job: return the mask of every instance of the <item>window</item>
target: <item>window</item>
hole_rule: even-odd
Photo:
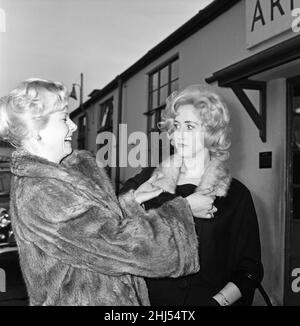
[[[80,117],[79,116],[78,125],[78,149],[85,149],[86,135],[86,127],[87,129],[86,122],[86,116],[84,115]]]
[[[170,94],[178,89],[178,83],[179,79],[178,72],[178,56],[172,60],[162,66],[161,66],[149,74],[149,92],[148,97],[149,101],[148,118],[149,116],[148,132],[154,131],[158,131],[157,124],[161,119],[161,111],[165,108],[166,99]]]
[[[110,98],[110,99],[101,104],[100,103],[100,107],[98,119],[98,134],[102,132],[113,132],[113,98]],[[107,165],[106,170],[107,174],[111,177],[111,167]],[[97,151],[102,147],[107,145],[107,141],[106,143],[100,145],[99,143],[97,146]]]
[[[98,122],[98,133],[104,131],[108,131],[112,132],[113,130],[113,100],[112,98],[101,104],[100,105],[99,117]]]
[[[151,132],[155,132],[159,131],[157,124],[161,121],[161,115],[162,111],[165,107],[166,103],[166,99],[168,96],[179,88],[179,82],[178,55],[167,62],[152,71],[149,75],[148,104],[148,111],[146,114],[148,117],[148,138],[150,139]],[[151,159],[150,147],[149,148],[149,163]],[[160,145],[160,153],[159,157],[162,158],[161,147],[161,143]],[[149,140],[149,147],[151,142]]]

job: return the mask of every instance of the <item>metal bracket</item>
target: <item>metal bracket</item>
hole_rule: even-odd
[[[247,79],[247,80],[238,81],[231,84],[226,85],[226,87],[230,87],[244,107],[259,130],[261,139],[264,143],[267,141],[266,132],[266,125],[267,91],[267,87],[266,82],[260,81],[256,81]],[[258,111],[245,92],[245,90],[255,90],[259,91],[260,97]]]

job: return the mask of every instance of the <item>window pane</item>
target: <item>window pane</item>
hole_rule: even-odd
[[[105,129],[107,130],[111,130],[113,126],[112,115],[113,111],[112,113],[112,109],[108,108],[108,112],[107,117],[105,123]]]
[[[294,96],[296,97],[293,97],[293,108],[295,113],[299,113],[300,115],[300,97],[296,96],[298,97]]]
[[[85,132],[86,122],[86,117],[84,116],[79,118],[79,122],[78,131],[80,136],[84,136]]]
[[[296,148],[300,148],[300,116],[299,118],[298,116],[294,118],[293,135],[294,145],[295,143]]]
[[[152,90],[157,90],[158,88],[158,72],[156,73],[151,76]]]
[[[178,90],[179,86],[178,80],[174,81],[171,83],[171,93],[173,93],[173,92]]]
[[[171,65],[171,80],[177,79],[179,75],[179,70],[178,63],[179,61],[178,60],[174,61]]]
[[[78,140],[78,149],[84,149],[85,145],[85,139],[83,138],[79,139]]]
[[[152,109],[156,109],[154,108],[158,107],[158,91],[154,91],[150,96],[151,96],[150,109],[150,110]]]
[[[155,114],[153,114],[149,117],[150,121],[150,130],[152,130],[156,127],[155,122],[156,122],[155,119]]]
[[[101,122],[100,128],[104,128],[105,127],[107,123],[109,111],[108,113],[109,110],[107,106],[104,112],[102,117]]]
[[[158,129],[158,123],[161,122],[161,111],[163,110],[157,110],[155,113],[155,127],[158,131],[159,127]]]
[[[299,185],[300,185],[300,152],[294,152],[293,155],[293,183]]]
[[[112,128],[112,124],[113,106],[113,100],[108,100],[100,105],[99,117],[98,124],[98,130],[102,129],[109,130]]]
[[[293,218],[296,219],[300,219],[300,188],[295,188],[293,192]]]
[[[300,86],[299,84],[295,84],[297,85],[294,85],[293,90],[293,109],[295,113],[300,113]]]
[[[166,67],[161,70],[160,73],[160,86],[167,84],[169,79],[168,76],[168,74],[169,70],[167,65]]]
[[[167,96],[168,96],[168,85],[165,86],[160,89],[160,106],[163,105],[165,105]]]

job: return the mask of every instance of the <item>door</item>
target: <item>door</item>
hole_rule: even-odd
[[[288,123],[287,128],[287,210],[286,238],[286,250],[285,283],[285,305],[296,306],[300,306],[300,76],[287,80],[287,118]]]

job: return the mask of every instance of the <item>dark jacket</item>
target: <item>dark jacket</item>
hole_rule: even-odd
[[[56,164],[39,157],[31,155],[22,150],[18,150],[13,153],[11,167],[13,177],[11,195],[11,207],[12,223],[18,246],[21,266],[30,299],[30,305],[150,305],[145,280],[141,276],[152,277],[167,276],[176,277],[199,271],[197,248],[197,241],[192,214],[186,201],[180,198],[167,203],[159,209],[146,212],[133,198],[133,193],[129,192],[117,199],[109,180],[103,169],[98,168],[94,157],[86,151],[75,151],[60,164]],[[168,211],[172,211],[172,218],[167,220]]]
[[[152,305],[171,305],[175,306],[188,305],[210,305],[212,296],[219,292],[229,281],[235,283],[242,293],[242,297],[235,305],[251,305],[257,282],[260,282],[263,276],[263,269],[261,261],[261,252],[257,217],[250,192],[242,183],[235,179],[231,179],[222,162],[213,161],[206,170],[201,182],[197,187],[190,184],[173,188],[176,180],[176,171],[168,172],[167,180],[172,178],[173,182],[160,182],[174,194],[164,193],[155,199],[145,203],[146,208],[158,207],[165,202],[179,196],[185,197],[197,190],[200,191],[212,184],[216,185],[215,194],[219,194],[213,204],[218,210],[213,219],[203,219],[195,218],[196,231],[199,239],[199,255],[201,270],[197,273],[189,276],[172,279],[167,278],[146,280],[149,291],[150,301]],[[136,188],[150,178],[152,174],[158,172],[152,168],[147,168],[124,184],[123,191]],[[169,217],[173,216],[170,211]],[[221,188],[217,185],[221,183]]]

